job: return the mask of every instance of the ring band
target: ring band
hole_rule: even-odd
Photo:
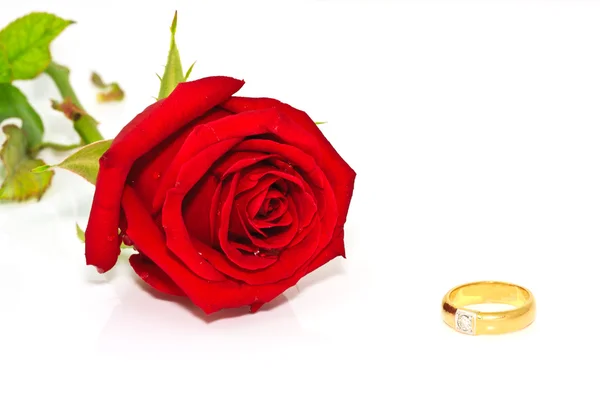
[[[445,323],[452,328],[461,333],[472,335],[497,334],[512,332],[526,328],[534,321],[536,305],[533,294],[528,290],[520,286],[509,283],[490,281],[483,281],[465,284],[451,289],[444,297],[442,307],[442,316]],[[503,304],[513,306],[511,310],[484,312],[469,307],[482,304]]]

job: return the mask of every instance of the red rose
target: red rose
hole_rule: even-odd
[[[179,85],[170,96],[151,105],[131,121],[118,135],[107,152],[101,157],[96,189],[86,236],[86,259],[101,272],[109,271],[117,261],[121,240],[131,241],[139,253],[130,257],[132,268],[149,285],[164,293],[186,296],[207,313],[227,308],[249,305],[254,312],[293,285],[301,278],[339,255],[344,256],[343,230],[353,190],[355,173],[334,149],[308,115],[274,99],[231,97],[245,82],[227,77],[211,77]]]

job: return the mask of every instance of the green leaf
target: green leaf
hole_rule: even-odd
[[[328,123],[326,122],[319,121],[315,122],[316,125],[320,125]]]
[[[97,72],[92,72],[91,79],[92,84],[96,87],[100,89],[104,89],[108,87],[108,86]]]
[[[40,173],[51,169],[55,167],[54,166],[45,164],[34,168],[32,169],[31,170],[32,173]]]
[[[175,12],[171,27],[171,43],[166,65],[161,81],[160,90],[159,89],[158,99],[166,98],[175,88],[180,83],[185,81],[182,68],[179,52],[176,45],[175,36],[177,25],[177,12]]]
[[[66,20],[52,14],[41,12],[33,12],[14,21],[0,31],[0,44],[4,49],[8,66],[8,70],[6,65],[0,70],[0,76],[6,76],[8,71],[9,81],[21,79],[33,79],[45,70],[51,62],[51,56],[49,46],[52,41],[68,26],[75,22]]]
[[[28,153],[26,136],[24,132],[18,127],[14,125],[6,125],[3,130],[7,138],[0,152],[0,157],[3,161],[7,176],[0,187],[0,201],[24,201],[33,198],[40,199],[50,185],[54,172],[52,171],[47,171],[39,173],[32,173],[31,169],[45,165],[42,160],[32,158]]]
[[[85,241],[85,234],[84,232],[79,225],[80,224],[76,224],[76,232],[77,236],[82,243],[86,242]]]
[[[122,101],[125,96],[124,92],[118,84],[114,83],[110,85],[110,89],[103,92],[97,93],[97,101],[100,103],[111,102],[115,102]]]
[[[101,103],[115,101],[120,101],[124,99],[125,93],[117,82],[105,83],[99,74],[93,71],[91,78],[92,84],[96,87],[102,91],[97,94],[97,101]]]
[[[46,167],[36,168],[33,172],[39,173],[39,172],[43,173],[49,168],[56,168],[56,167],[68,170],[75,173],[95,185],[99,168],[99,159],[108,149],[112,143],[112,139],[94,142],[81,148],[76,152],[72,154],[60,163],[56,165]]]
[[[64,152],[68,151],[73,150],[82,146],[84,144],[80,143],[70,144],[66,144],[50,142],[44,142],[35,148],[31,151],[38,152],[45,149],[50,149],[59,152]]]
[[[10,82],[11,78],[10,64],[9,64],[5,49],[1,44],[0,47],[0,83],[5,83]]]
[[[196,63],[195,61],[189,68],[186,73],[184,79],[184,80],[186,83],[188,79],[191,74],[192,71]]]
[[[9,118],[19,118],[23,122],[22,127],[27,139],[28,147],[33,148],[41,143],[44,127],[41,119],[37,113],[32,107],[25,96],[21,93],[19,89],[12,85],[6,83],[0,85],[0,123]]]

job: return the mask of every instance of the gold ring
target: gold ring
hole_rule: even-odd
[[[523,329],[530,325],[535,319],[536,306],[533,294],[528,290],[520,286],[509,283],[490,281],[483,281],[470,283],[458,286],[450,290],[444,297],[442,307],[442,316],[445,323],[452,328],[461,333],[472,335],[497,334],[512,332]],[[487,304],[500,304],[511,306],[510,310],[496,311],[480,311],[473,306],[489,305]]]

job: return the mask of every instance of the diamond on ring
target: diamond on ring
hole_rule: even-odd
[[[474,335],[475,333],[476,314],[465,310],[457,309],[455,317],[455,329],[459,332],[467,334]]]

